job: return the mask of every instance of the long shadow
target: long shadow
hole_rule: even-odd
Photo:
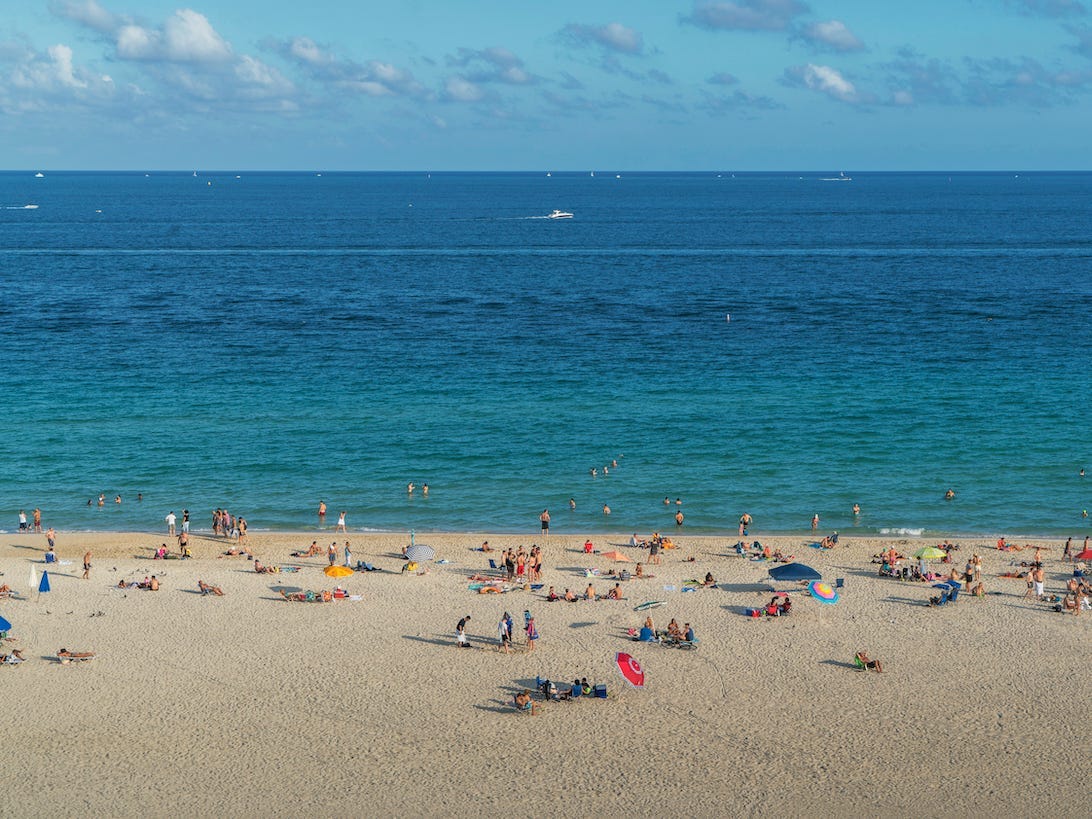
[[[588,621],[584,622],[575,622],[571,623],[569,627],[573,629],[583,628],[598,625],[598,621]]]
[[[910,598],[889,596],[882,602],[900,603],[917,607],[928,607],[928,600],[926,599]]]
[[[833,666],[845,669],[856,671],[861,669],[853,663],[829,659],[820,661],[820,664]]]
[[[435,645],[449,647],[455,647],[456,643],[453,638],[447,639],[428,638],[415,635],[403,635],[403,639]]]
[[[489,705],[475,704],[473,707],[478,710],[501,714],[517,713],[512,705],[505,706],[498,701],[490,701],[493,702],[497,702],[499,705]]]
[[[718,588],[726,592],[739,593],[747,592],[751,593],[756,592],[765,592],[769,588],[769,584],[761,583],[727,583],[721,582],[716,584]]]
[[[278,595],[282,592],[291,594],[303,591],[301,587],[297,586],[275,585],[270,587],[270,591],[277,593]],[[277,599],[282,599],[278,597]]]

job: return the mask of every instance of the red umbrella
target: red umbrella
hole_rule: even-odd
[[[631,685],[636,688],[644,688],[645,675],[641,666],[637,660],[627,653],[619,652],[616,657],[616,661],[620,671],[625,680]]]
[[[1092,560],[1092,548],[1084,550],[1075,556],[1075,560],[1085,561],[1088,560]]]

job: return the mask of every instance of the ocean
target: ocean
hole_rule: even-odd
[[[807,531],[815,513],[825,534],[1089,534],[1092,487],[1087,388],[1092,337],[1092,175],[1083,173],[851,174],[851,182],[824,181],[837,173],[697,173],[83,173],[0,173],[0,358],[4,373],[0,471],[0,531],[14,531],[19,510],[41,507],[45,523],[61,529],[162,530],[165,513],[188,508],[199,530],[218,506],[246,517],[252,529],[311,529],[320,499],[329,504],[328,527],[344,509],[350,530],[538,532],[538,514],[549,507],[555,532],[674,530],[676,509],[685,512],[684,533],[732,533],[743,511],[754,516],[753,533]],[[574,213],[573,219],[543,219],[555,207]]]

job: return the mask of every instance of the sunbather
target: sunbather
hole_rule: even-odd
[[[616,583],[615,586],[608,591],[607,596],[609,599],[616,600],[622,600],[623,598],[622,589],[621,591],[620,583]]]
[[[593,584],[589,583],[586,589],[584,596],[585,600],[595,601],[597,597]]]
[[[855,664],[864,670],[873,670],[879,673],[883,671],[881,661],[870,659],[865,652],[857,652],[855,655]]]
[[[223,596],[223,592],[220,586],[211,586],[200,579],[198,582],[199,589],[202,595],[208,595],[210,594],[218,596]]]
[[[578,598],[569,588],[566,588],[564,594],[564,599],[569,602],[577,602]]]
[[[711,572],[707,572],[704,580],[702,586],[706,587],[710,587],[715,586],[716,582]]]
[[[12,649],[10,653],[6,654],[0,655],[0,664],[8,664],[13,665],[21,663],[25,661],[25,659],[19,649]]]
[[[550,586],[548,591],[547,598],[548,601],[551,602],[557,601],[559,598],[553,586]]]
[[[95,653],[86,651],[70,651],[64,647],[57,651],[57,656],[63,665],[73,661],[87,661],[95,658]]]

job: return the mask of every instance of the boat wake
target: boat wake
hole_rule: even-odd
[[[38,209],[40,205],[34,204],[28,204],[20,206],[5,206],[5,209],[12,210],[31,210]]]

